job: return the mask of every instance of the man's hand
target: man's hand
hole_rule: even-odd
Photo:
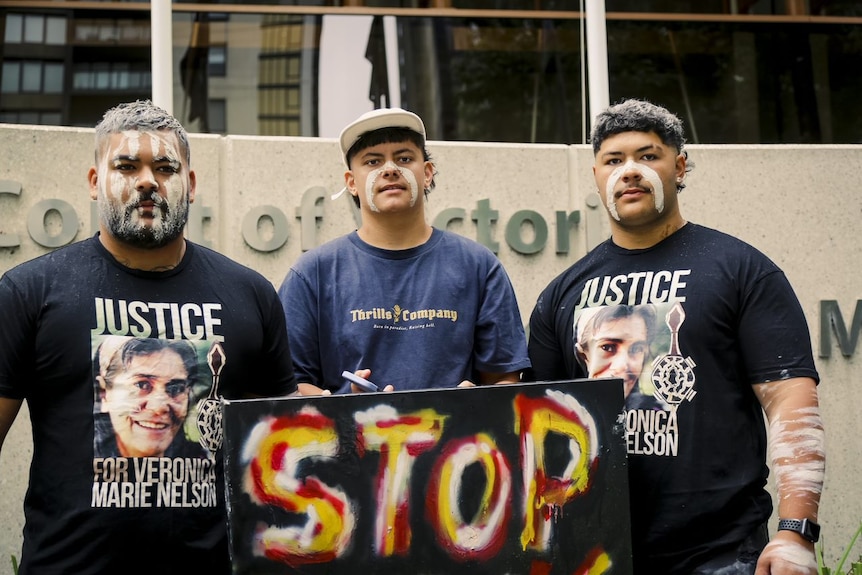
[[[331,395],[331,392],[327,389],[322,389],[315,385],[308,383],[298,383],[299,395],[304,396],[310,396]]]
[[[818,569],[814,551],[814,544],[806,541],[796,534],[786,531],[779,531],[763,550],[759,558],[755,575],[818,575]]]
[[[371,373],[371,369],[359,369],[354,372],[354,375],[367,380],[370,379]],[[367,393],[369,392],[354,383],[351,383],[351,389],[352,393]],[[394,391],[394,386],[390,385],[386,385],[381,391],[385,392],[389,392]]]

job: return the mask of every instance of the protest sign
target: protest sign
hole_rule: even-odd
[[[631,572],[628,484],[622,408],[624,403],[621,380],[576,380],[419,391],[232,401],[223,401],[227,497],[234,573],[242,574],[301,574],[520,575],[626,574]]]

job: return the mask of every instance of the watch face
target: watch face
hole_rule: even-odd
[[[820,526],[816,523],[806,520],[804,523],[806,524],[809,530],[811,537],[808,539],[812,542],[817,542],[819,539],[820,530]]]

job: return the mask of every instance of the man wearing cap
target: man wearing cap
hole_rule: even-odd
[[[359,117],[341,132],[340,143],[346,165],[345,188],[361,212],[360,228],[303,254],[290,269],[278,292],[284,306],[296,374],[303,394],[359,392],[359,388],[340,376],[345,370],[373,380],[381,389],[412,390],[520,381],[521,371],[529,367],[525,333],[511,281],[497,257],[487,247],[457,234],[433,228],[427,221],[426,198],[435,185],[435,167],[425,147],[426,130],[420,117],[404,109],[377,109]]]

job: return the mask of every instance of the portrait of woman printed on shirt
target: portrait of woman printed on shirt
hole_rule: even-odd
[[[651,347],[655,339],[657,310],[652,304],[637,305],[621,305],[581,309],[575,322],[574,347],[576,357],[591,378],[619,378],[623,380],[626,409],[668,409],[664,402],[642,390],[640,382],[645,370],[649,368],[653,356]]]
[[[206,457],[207,453],[184,429],[189,416],[202,394],[198,384],[199,360],[195,347],[189,341],[117,336],[107,336],[98,347],[94,359],[96,401],[94,410],[95,426],[94,449],[96,457]]]

